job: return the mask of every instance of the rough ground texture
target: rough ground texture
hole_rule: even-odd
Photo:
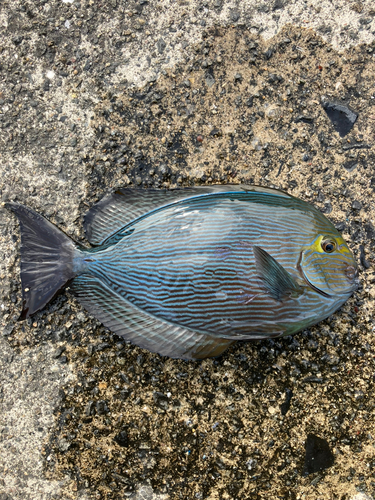
[[[2,333],[0,349],[0,499],[192,499],[314,499],[369,500],[375,495],[374,352],[375,253],[374,166],[375,109],[374,58],[375,9],[372,2],[291,2],[285,1],[129,2],[13,1],[0,4],[0,151],[0,199],[20,201],[41,212],[76,240],[83,242],[82,214],[110,188],[117,186],[169,187],[210,183],[245,182],[279,187],[314,204],[336,223],[360,262],[361,288],[332,318],[292,338],[236,345],[218,359],[192,363],[166,359],[121,342],[81,309],[67,293],[30,320],[17,324],[21,296],[18,255],[19,233],[16,220],[0,207],[1,242],[0,301]],[[321,105],[328,100],[349,105],[359,116],[351,131],[341,139]],[[324,439],[328,467],[317,472],[305,456],[308,435]]]

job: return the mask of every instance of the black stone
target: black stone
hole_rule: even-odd
[[[157,48],[159,53],[162,54],[164,51],[166,47],[166,43],[161,37],[157,42]]]
[[[344,144],[342,147],[343,150],[346,151],[353,149],[370,149],[371,147],[371,146],[365,143],[361,142],[350,142],[352,143]]]
[[[106,401],[102,400],[96,402],[96,410],[98,415],[103,415],[109,412],[109,410],[107,406]]]
[[[207,71],[205,75],[205,82],[208,87],[210,87],[215,84],[215,79],[212,71]]]
[[[323,108],[326,112],[334,127],[341,137],[343,137],[348,134],[354,125],[358,117],[358,114],[347,106],[343,104],[334,102],[324,101],[322,103]]]
[[[282,0],[275,0],[275,1],[272,8],[273,11],[280,9],[284,7],[284,1]]]
[[[94,412],[94,402],[90,400],[87,404],[85,410],[85,415],[88,416],[92,415]]]
[[[319,377],[313,376],[308,376],[302,380],[302,382],[307,383],[317,383],[322,384],[324,383],[324,379]]]
[[[245,103],[246,106],[251,107],[253,106],[254,98],[253,96],[252,96],[248,98]]]
[[[304,115],[299,115],[295,118],[294,122],[296,123],[300,122],[307,123],[313,123],[313,117]]]
[[[360,252],[360,261],[362,265],[365,269],[369,269],[370,268],[370,264],[366,259],[364,248],[364,246],[362,245],[359,246]]]
[[[305,463],[304,461],[303,475],[306,475],[320,471],[330,467],[334,464],[334,457],[326,440],[310,433],[307,437],[305,448],[306,448]]]
[[[240,13],[237,11],[234,10],[230,12],[230,17],[233,22],[237,22],[238,21],[240,17]]]
[[[274,52],[274,48],[269,48],[264,54],[265,59],[268,60],[271,58]]]
[[[348,172],[352,172],[357,166],[358,164],[358,160],[351,160],[344,163],[343,166]]]
[[[285,394],[286,392],[286,397],[284,402],[280,405],[281,414],[284,415],[286,415],[290,408],[291,401],[293,394],[293,393],[290,389],[286,389]]]
[[[122,431],[114,437],[114,441],[120,446],[124,447],[128,446],[129,442],[128,435],[126,431],[124,430]]]
[[[59,347],[58,347],[52,356],[54,358],[59,358],[61,355],[66,349],[66,347],[65,346],[61,346]]]
[[[365,225],[364,228],[366,232],[366,237],[371,240],[375,240],[375,228],[371,225],[373,224],[369,223]]]
[[[221,131],[219,129],[215,128],[210,132],[211,137],[212,136],[216,136],[214,137],[220,136],[222,135]]]
[[[169,406],[169,401],[167,396],[160,392],[154,392],[153,397],[153,398],[155,402],[158,407],[164,410],[167,410]]]
[[[271,83],[279,83],[283,82],[283,78],[279,75],[272,73],[273,74],[269,74],[268,78],[268,82]]]

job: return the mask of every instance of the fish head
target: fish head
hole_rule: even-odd
[[[353,255],[343,238],[339,233],[330,232],[326,234],[320,234],[315,237],[311,244],[303,248],[298,265],[298,268],[303,278],[311,287],[324,296],[350,295],[357,289],[359,284],[358,275],[358,267]]]

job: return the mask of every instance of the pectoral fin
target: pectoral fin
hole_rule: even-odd
[[[258,275],[270,295],[276,300],[280,301],[285,297],[292,296],[296,296],[302,293],[302,288],[294,277],[283,268],[273,257],[260,247],[254,245],[253,248]]]

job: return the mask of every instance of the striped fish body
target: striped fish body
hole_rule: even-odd
[[[194,197],[166,207],[132,223],[126,230],[134,229],[132,233],[104,251],[97,253],[87,269],[128,301],[148,313],[180,325],[228,338],[253,339],[289,334],[327,317],[347,299],[348,295],[327,297],[306,286],[300,295],[276,301],[265,289],[258,274],[252,246],[261,247],[276,259],[286,270],[299,279],[297,266],[303,247],[314,239],[316,234],[337,231],[321,214],[299,200],[249,192],[241,194],[224,193],[217,195]]]
[[[311,205],[278,191],[240,186],[219,187],[210,189],[178,190],[173,199],[165,199],[151,191],[152,202],[140,203],[132,219],[121,209],[132,203],[125,190],[111,196],[88,216],[86,224],[90,236],[99,228],[100,245],[88,250],[74,248],[72,252],[72,290],[86,308],[112,330],[151,350],[174,357],[199,358],[218,354],[234,341],[275,337],[294,333],[329,316],[346,301],[356,287],[356,264],[342,237],[328,220]],[[320,244],[328,238],[338,245],[333,255],[323,252]]]

